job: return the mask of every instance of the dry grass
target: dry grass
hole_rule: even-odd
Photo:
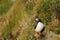
[[[59,25],[59,20],[57,19],[55,17],[56,17],[56,15],[54,15],[55,17],[50,17],[53,16],[53,13],[55,14],[57,12],[55,11],[55,7],[56,6],[55,4],[54,1],[51,2],[54,3],[54,4],[50,5],[50,0],[48,1],[48,0],[45,1],[42,0],[40,1],[40,0],[37,0],[37,2],[36,1],[29,1],[29,2],[27,0],[24,1],[24,0],[23,1],[22,0],[17,0],[16,3],[13,4],[13,5],[7,13],[6,15],[3,16],[6,17],[5,19],[3,18],[3,20],[1,22],[4,20],[6,24],[4,28],[2,33],[3,33],[3,37],[5,37],[8,38],[10,31],[13,34],[13,36],[16,36],[18,32],[20,34],[16,37],[18,40],[29,40],[32,37],[33,39],[32,40],[34,39],[33,36],[36,33],[34,32],[34,25],[32,25],[33,24],[33,16],[35,16],[35,14],[39,13],[39,15],[36,15],[39,16],[40,18],[45,25],[47,25],[47,27],[49,28],[49,31],[50,31],[50,29],[55,29]],[[27,6],[28,8],[25,7]],[[28,4],[26,4],[28,2]],[[54,9],[52,10],[52,8]],[[51,5],[54,5],[54,6]],[[3,24],[4,22],[2,23]],[[6,19],[6,21],[5,20]],[[58,23],[56,24],[56,23]],[[51,7],[50,7],[51,6]],[[54,19],[55,18],[55,19]],[[55,31],[55,30],[54,30]],[[12,39],[13,39],[13,38]]]

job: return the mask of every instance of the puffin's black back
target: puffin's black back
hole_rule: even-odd
[[[38,22],[42,22],[40,18]]]

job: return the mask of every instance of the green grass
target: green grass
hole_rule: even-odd
[[[25,3],[29,0],[22,0],[22,3],[27,4]]]
[[[22,12],[23,8],[21,8],[22,6],[20,6],[19,2],[17,5],[19,5],[18,7],[17,6],[15,7],[16,9],[13,10],[13,12],[11,12],[13,14],[9,15],[8,25],[7,23],[3,31],[3,37],[7,38],[9,35],[10,32],[12,33],[12,31],[15,32],[16,29],[17,28],[19,27],[19,21],[22,21],[23,18],[23,14],[21,12]],[[21,11],[20,9],[22,9]],[[15,28],[15,31],[14,28]],[[22,5],[22,4],[21,4]],[[19,11],[18,11],[19,10]],[[8,15],[7,15],[8,16]],[[22,17],[22,18],[21,17]],[[17,30],[18,30],[18,29]],[[13,30],[14,30],[14,31]]]
[[[15,26],[15,22],[9,22],[9,24],[7,24],[5,30],[3,34],[4,37],[7,38],[9,33],[11,32],[13,27]]]
[[[35,40],[34,33],[35,35],[34,29],[34,25],[31,25],[34,23],[32,18],[31,20],[28,25],[29,25],[26,30],[24,30],[23,34],[20,40],[30,40],[28,39],[32,40]],[[31,39],[31,37],[32,37],[32,38]]]
[[[33,12],[33,9],[35,7],[35,2],[30,2],[26,5],[26,4],[24,4],[27,0],[22,0],[22,2],[20,1],[17,3],[16,7],[13,9],[13,12],[10,12],[12,14],[9,16],[10,17],[9,20],[8,19],[9,23],[6,25],[6,28],[4,29],[4,31],[3,31],[3,36],[7,38],[8,37],[9,32],[12,32],[12,31],[15,32],[15,30],[20,30],[18,28],[21,28],[19,27],[19,20],[20,22],[23,22],[23,19],[24,21],[28,22],[28,21],[26,21],[27,18],[28,17],[28,20],[30,17],[33,16],[33,14],[37,14],[35,12]],[[54,8],[54,10],[55,10],[56,5],[55,5],[56,3],[52,4],[52,5],[50,5],[50,1],[52,1],[52,0],[47,0],[45,2],[43,0],[40,1],[40,4],[38,4],[38,6],[36,7],[36,11],[38,11],[39,12],[39,17],[40,17],[40,19],[42,20],[42,22],[47,25],[48,25],[49,22],[52,22],[52,18],[51,17],[53,13],[53,11],[49,10],[50,6],[51,6],[51,8]],[[30,35],[33,36],[36,33],[34,32],[34,25],[32,25],[34,20],[32,18],[31,21],[29,22],[28,27],[23,31],[23,34],[22,37],[20,37],[21,38],[21,40],[29,40],[30,37]],[[7,2],[7,1],[4,0],[4,2],[3,1],[0,3],[2,8],[0,8],[1,9],[0,11],[1,11],[0,15],[2,15],[7,12],[7,11],[10,7],[13,4],[10,1]],[[58,34],[59,30],[57,31]],[[23,25],[20,23],[20,25]],[[3,3],[4,5],[2,6]],[[7,3],[5,4],[5,2]],[[55,25],[52,25],[55,26]],[[23,27],[23,26],[20,26]],[[14,29],[14,28],[16,28]],[[53,2],[52,3],[53,3]],[[55,12],[55,11],[54,11]],[[54,13],[55,14],[55,13]],[[17,32],[16,32],[17,33]],[[27,36],[26,36],[27,35]]]
[[[0,0],[0,16],[6,14],[9,9],[12,5],[12,4],[11,0]]]
[[[50,1],[52,0],[47,1],[49,0],[44,1],[42,0],[39,5],[38,5],[36,9],[37,11],[40,15],[40,17],[43,23],[47,25],[49,21],[50,23],[51,19],[52,14],[50,10],[49,11],[50,5]],[[42,2],[43,2],[43,3],[42,4]]]
[[[26,9],[25,9],[28,13],[28,11],[32,11],[34,6],[35,6],[35,4],[33,0],[31,3],[30,1],[27,5],[26,3]]]
[[[60,34],[60,29],[53,31],[57,34]]]
[[[22,14],[18,13],[17,14],[13,13],[15,14],[9,15],[11,16],[9,20],[8,25],[7,23],[3,31],[3,37],[7,38],[9,35],[9,33],[12,33],[14,27],[15,28],[15,27],[18,28],[19,26],[19,21],[21,16],[20,15]],[[16,12],[17,12],[17,11],[16,10]],[[20,12],[20,11],[19,10],[19,12]],[[18,16],[17,17],[17,15],[18,15]],[[15,29],[15,30],[16,30],[17,29]]]
[[[11,16],[11,20],[10,18],[8,25],[7,23],[5,29],[4,27],[3,35],[6,39],[7,38],[9,33],[11,32],[13,27],[14,27],[16,22],[15,18],[16,18],[14,14],[12,18]]]

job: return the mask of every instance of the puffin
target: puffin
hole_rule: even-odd
[[[37,17],[35,17],[36,26],[35,27],[35,32],[36,32],[40,33],[38,32],[42,33],[45,29],[45,25],[42,23],[41,19],[40,19]]]

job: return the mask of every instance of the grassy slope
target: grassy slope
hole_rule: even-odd
[[[9,33],[12,32],[13,33],[13,35],[16,35],[17,32],[19,31],[19,35],[16,38],[21,40],[29,40],[31,38],[31,36],[33,36],[34,35],[34,29],[33,29],[33,25],[32,24],[33,24],[33,20],[32,17],[36,14],[36,11],[40,11],[40,3],[39,3],[40,1],[39,0],[37,2],[35,1],[35,2],[32,1],[32,2],[29,2],[27,5],[25,2],[27,1],[24,1],[24,0],[22,1],[22,0],[17,0],[16,3],[13,5],[12,8],[7,12],[7,14],[6,14],[6,18],[8,22],[8,24],[7,23],[3,31],[3,36],[6,37],[6,39]],[[43,23],[47,25],[47,23],[50,22],[48,20],[51,20],[47,18],[50,18],[50,15],[49,15],[50,14],[49,12],[48,13],[46,13],[48,11],[46,7],[49,4],[46,4],[46,6],[44,7],[42,6],[41,7],[43,7],[43,9],[41,9],[42,10],[44,11],[39,16],[43,22]],[[41,5],[43,5],[42,3]],[[37,8],[37,10],[35,8]],[[46,19],[48,19],[47,21]],[[34,4],[34,3],[36,3]],[[26,8],[26,7],[28,7]],[[47,11],[45,12],[45,11]],[[42,1],[43,2],[43,1]],[[37,4],[38,4],[38,5]],[[45,4],[44,4],[45,5]],[[34,8],[33,7],[34,7]],[[32,9],[33,8],[33,9]],[[49,14],[48,13],[49,13]],[[42,15],[42,16],[41,16]],[[46,17],[47,16],[47,17]],[[49,26],[49,25],[48,26]]]
[[[6,14],[4,13],[8,13],[7,12],[12,5],[12,1],[10,0],[0,0],[0,16]]]
[[[24,12],[24,6],[26,5],[22,4],[21,4],[20,0],[19,3],[17,0],[16,4],[14,4],[12,8],[11,7],[10,12],[9,10],[7,16],[8,24],[6,24],[6,28],[5,26],[3,33],[3,36],[6,37],[8,36],[9,32],[13,31],[14,34],[15,30],[17,31],[19,27],[20,28],[19,24],[20,26],[19,22],[26,24],[24,22],[29,20],[27,20],[28,18],[31,19],[28,17],[31,17],[31,13],[29,16],[29,14],[25,12],[24,14],[23,10]],[[22,26],[24,25],[22,24],[21,24]],[[18,5],[18,6],[17,7],[17,5]],[[23,8],[22,9],[22,7],[23,7]],[[33,13],[33,12],[32,11],[32,13]]]
[[[0,31],[0,35],[6,23],[6,16],[5,15],[8,11],[12,5],[12,1],[10,0],[0,0],[0,29],[1,27]]]

